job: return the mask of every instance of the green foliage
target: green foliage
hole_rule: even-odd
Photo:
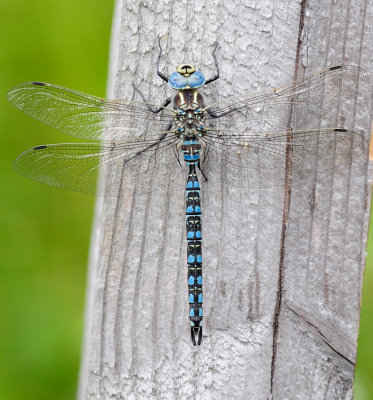
[[[1,22],[0,27],[0,112],[2,145],[0,149],[0,175],[1,189],[0,222],[0,321],[0,399],[5,400],[67,400],[76,398],[78,372],[80,359],[87,260],[94,201],[92,196],[63,191],[36,183],[16,174],[12,169],[12,163],[18,154],[31,147],[40,144],[70,142],[74,140],[28,117],[7,102],[6,93],[13,85],[34,80],[50,82],[103,97],[105,92],[113,1],[87,0],[46,1],[42,0],[1,0],[0,5]]]
[[[361,312],[360,329],[358,343],[357,366],[355,376],[355,387],[354,400],[369,400],[373,399],[373,347],[372,343],[373,321],[373,239],[373,231],[370,229],[368,240],[368,246],[367,250],[368,254],[364,276],[362,301]],[[371,217],[370,226],[373,227],[373,206],[371,209]]]

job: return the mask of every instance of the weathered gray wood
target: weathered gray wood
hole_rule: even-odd
[[[360,159],[340,170],[291,189],[254,190],[246,191],[224,185],[219,178],[222,171],[216,171],[216,180],[209,180],[202,189],[204,278],[204,334],[202,346],[195,348],[190,344],[186,279],[186,248],[184,214],[184,178],[180,177],[169,191],[140,197],[98,199],[92,245],[86,319],[86,329],[79,399],[269,399],[351,399],[358,329],[362,274],[365,258],[370,191],[366,159]],[[215,41],[219,42],[220,80],[204,90],[206,100],[275,87],[329,66],[343,63],[358,65],[372,72],[372,3],[360,0],[353,2],[263,0],[259,2],[238,0],[230,2],[194,1],[129,2],[118,0],[119,23],[113,33],[110,96],[136,98],[130,83],[134,80],[154,103],[160,103],[171,92],[156,75],[157,37],[161,38],[165,50],[161,65],[166,74],[172,72],[178,63],[192,61],[208,76],[213,74],[212,48]],[[363,86],[361,96],[345,107],[350,127],[368,132],[370,128],[369,88]]]

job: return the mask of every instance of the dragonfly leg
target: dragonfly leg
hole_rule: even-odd
[[[160,40],[160,38],[159,37],[158,43],[160,51],[159,52],[157,60],[157,73],[159,77],[168,83],[169,79],[169,77],[165,76],[161,71],[160,73],[159,67],[160,59],[162,54],[162,50]]]
[[[180,167],[182,167],[182,164],[180,163],[179,154],[179,149],[177,149],[177,145],[175,149],[175,146],[173,146],[173,149],[172,147],[174,154],[174,155]]]
[[[161,135],[157,142],[155,142],[149,145],[145,148],[139,151],[133,155],[129,158],[125,159],[124,162],[126,162],[130,161],[138,156],[142,154],[151,148],[157,145],[164,140],[167,135],[167,131],[171,128],[172,124],[171,122],[170,125],[168,127],[166,132]]]
[[[215,53],[218,45],[218,44],[216,41],[215,47],[212,53],[212,55],[214,59],[215,63],[216,73],[214,76],[206,81],[205,84],[206,85],[218,79],[219,77],[219,68],[217,60]]]
[[[154,109],[148,104],[148,100],[147,100],[142,92],[136,87],[134,83],[132,83],[133,88],[139,93],[142,99],[146,104],[149,110],[154,113],[157,113],[161,111],[169,104],[170,104],[171,100],[172,99],[168,98],[163,102],[162,106],[156,109]]]
[[[198,168],[201,169],[200,166],[201,165],[203,165],[207,158],[207,156],[210,150],[210,146],[203,140],[201,140],[202,144],[203,152],[203,157],[200,161],[200,165],[198,165]]]
[[[197,166],[205,180],[206,183],[208,180],[208,179],[201,168],[200,163],[198,163]]]

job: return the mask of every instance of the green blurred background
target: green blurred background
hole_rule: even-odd
[[[12,171],[12,162],[19,153],[35,145],[73,140],[23,114],[6,101],[6,91],[15,84],[32,80],[46,81],[100,96],[105,96],[111,23],[114,1],[90,0],[44,0],[10,1],[0,0],[0,112],[2,135],[0,179],[2,188],[0,211],[1,230],[0,237],[0,400],[72,400],[76,395],[83,321],[86,269],[94,202],[94,198],[83,194],[62,191],[30,181]],[[371,240],[365,277],[356,379],[355,400],[373,400],[372,342],[373,322],[373,245]]]
[[[63,191],[36,183],[16,174],[12,169],[12,162],[19,153],[38,144],[69,142],[75,140],[28,117],[7,102],[5,93],[14,85],[32,80],[46,81],[100,96],[105,96],[111,24],[114,0],[11,0],[0,0],[0,112],[2,145],[0,149],[0,176],[1,186],[0,225],[0,400],[75,400],[80,358],[85,290],[86,270],[94,202],[94,197],[78,193]]]

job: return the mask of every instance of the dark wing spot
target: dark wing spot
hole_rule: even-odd
[[[347,130],[345,129],[338,128],[333,130],[336,132],[347,132]]]
[[[34,85],[42,86],[46,86],[46,84],[42,82],[38,82],[36,81],[31,83]]]
[[[47,148],[47,146],[45,145],[41,145],[39,146],[33,147],[33,150],[37,150]]]
[[[334,66],[329,68],[329,72],[330,71],[342,68],[342,66],[340,65],[338,66]]]

